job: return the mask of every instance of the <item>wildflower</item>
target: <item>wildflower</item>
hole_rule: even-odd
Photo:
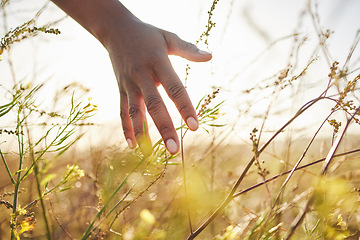
[[[36,222],[36,221],[35,217],[29,217],[27,218],[26,218],[20,222],[20,225],[21,229],[18,234],[20,234],[24,232],[31,231],[34,229]]]
[[[80,166],[74,165],[67,165],[67,169],[66,176],[69,176],[80,179],[81,178],[84,176],[85,176],[85,174],[83,170],[78,167]]]
[[[97,109],[98,105],[94,104],[91,103],[92,99],[92,97],[89,97],[88,100],[89,101],[87,105],[84,107],[83,108],[82,113],[86,114],[99,110]]]
[[[143,221],[149,225],[153,225],[156,221],[155,217],[154,217],[148,209],[143,209],[140,213],[140,217],[142,220]]]
[[[212,94],[208,94],[206,98],[204,99],[203,103],[200,108],[200,110],[199,110],[197,115],[200,117],[202,116],[207,108],[207,106],[211,103],[212,99],[214,99],[219,92],[220,90],[219,88],[215,90],[214,90]]]

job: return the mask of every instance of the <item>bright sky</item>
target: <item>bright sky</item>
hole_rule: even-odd
[[[279,42],[259,58],[257,58],[272,42],[294,33],[296,29],[308,39],[301,52],[299,64],[303,67],[317,43],[318,39],[309,15],[305,14],[299,25],[300,13],[306,9],[306,0],[246,0],[240,1],[220,0],[214,12],[214,21],[217,25],[209,39],[209,49],[213,54],[213,60],[209,63],[192,63],[188,84],[188,91],[194,105],[205,95],[212,92],[212,86],[223,88],[217,101],[226,100],[224,121],[234,128],[233,134],[241,139],[249,134],[254,127],[258,127],[262,122],[241,114],[248,108],[247,102],[252,105],[249,116],[263,115],[270,100],[262,100],[261,96],[244,96],[243,90],[252,87],[264,79],[272,76],[287,66],[290,51],[294,42],[292,37]],[[30,41],[14,45],[12,55],[17,73],[17,78],[41,82],[48,78],[53,79],[47,83],[48,93],[74,81],[80,82],[91,90],[89,94],[99,106],[99,111],[93,121],[111,126],[109,133],[114,132],[114,128],[118,128],[117,140],[123,141],[119,117],[119,98],[116,81],[106,52],[100,43],[69,17],[57,25],[63,34],[58,36],[42,35]],[[165,0],[126,0],[122,3],[129,8],[141,20],[175,33],[187,41],[194,42],[204,30],[212,1],[196,0],[169,1]],[[329,47],[333,59],[343,63],[360,26],[360,0],[318,0],[318,7],[321,25],[335,32],[329,40]],[[8,19],[8,26],[13,28],[31,17],[40,1],[12,0],[15,5],[9,6]],[[280,102],[289,112],[274,117],[269,123],[269,129],[276,129],[280,122],[297,110],[296,106],[302,105],[308,96],[315,97],[320,89],[314,88],[301,93],[293,106],[287,106]],[[326,78],[328,68],[323,58],[310,76],[311,81],[307,80],[306,84],[312,84]],[[64,14],[51,3],[39,21],[44,23],[61,18]],[[12,84],[6,61],[8,56],[4,54],[0,63],[1,83],[6,88]],[[183,80],[187,61],[175,57],[170,57],[176,71]],[[179,117],[172,103],[166,100],[170,113],[179,124]],[[307,117],[302,123],[310,125],[313,119]],[[356,48],[357,66],[359,67],[359,50]],[[3,25],[1,26],[1,37],[4,33]],[[48,95],[43,95],[46,100]]]

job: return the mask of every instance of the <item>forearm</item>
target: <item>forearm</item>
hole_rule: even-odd
[[[109,38],[108,33],[115,31],[122,31],[120,29],[113,30],[115,26],[119,26],[119,22],[123,26],[125,31],[127,25],[129,21],[133,21],[137,18],[123,5],[117,0],[51,0],[71,17],[81,25],[95,37],[106,47]]]

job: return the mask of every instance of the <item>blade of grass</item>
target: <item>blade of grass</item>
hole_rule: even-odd
[[[5,158],[0,148],[0,154],[2,159],[7,172],[12,183],[14,186],[16,183],[16,182],[12,176],[11,172],[9,168]]]

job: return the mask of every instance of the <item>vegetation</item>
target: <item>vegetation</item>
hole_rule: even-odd
[[[218,97],[224,89],[220,86],[202,98],[196,106],[202,133],[210,140],[200,144],[190,143],[189,133],[185,124],[181,123],[178,129],[181,139],[181,153],[176,156],[169,156],[161,139],[157,141],[150,156],[145,156],[138,150],[120,149],[116,146],[90,146],[88,151],[78,150],[76,144],[94,124],[89,120],[98,110],[90,97],[85,104],[87,91],[75,84],[68,85],[58,93],[67,101],[67,112],[56,109],[59,96],[54,99],[54,108],[49,111],[42,108],[37,99],[45,86],[18,81],[13,75],[14,83],[12,89],[1,89],[7,92],[0,102],[0,173],[0,238],[21,239],[194,239],[215,239],[219,240],[244,239],[354,239],[360,238],[359,185],[359,170],[357,162],[360,150],[356,133],[360,120],[359,80],[360,76],[359,59],[354,58],[360,39],[359,30],[343,63],[332,59],[327,44],[333,33],[329,30],[324,30],[320,24],[316,1],[307,1],[307,13],[313,23],[318,39],[315,49],[306,61],[298,61],[308,37],[300,32],[284,37],[293,41],[287,66],[241,93],[250,96],[254,102],[267,98],[267,104],[260,117],[261,121],[249,134],[246,144],[227,141],[235,126],[226,123],[225,102]],[[328,65],[327,71],[320,74],[327,79],[325,86],[316,96],[310,95],[294,113],[291,117],[282,122],[277,121],[276,130],[269,133],[267,125],[281,99],[288,99],[289,91],[297,93],[314,65],[320,62]],[[0,56],[10,54],[11,48],[19,42],[43,34],[47,36],[60,34],[59,30],[49,25],[37,27],[37,18],[47,9],[43,8],[30,20],[18,27],[9,30],[0,40]],[[328,111],[316,111],[320,123],[308,138],[296,138],[292,135],[304,115],[326,102]],[[223,1],[214,0],[211,4],[205,29],[196,44],[204,44],[211,50],[212,29],[216,26],[214,19],[217,7]],[[2,0],[1,8],[4,13],[11,1]],[[186,82],[191,74],[191,68],[189,64],[186,69]],[[12,119],[12,125],[5,126],[2,119]],[[269,45],[265,52],[280,43],[281,39]],[[320,133],[327,130],[330,137],[325,139]],[[321,146],[324,141],[332,144],[329,148]],[[7,56],[2,61],[14,61]],[[288,139],[280,138],[287,133]]]

